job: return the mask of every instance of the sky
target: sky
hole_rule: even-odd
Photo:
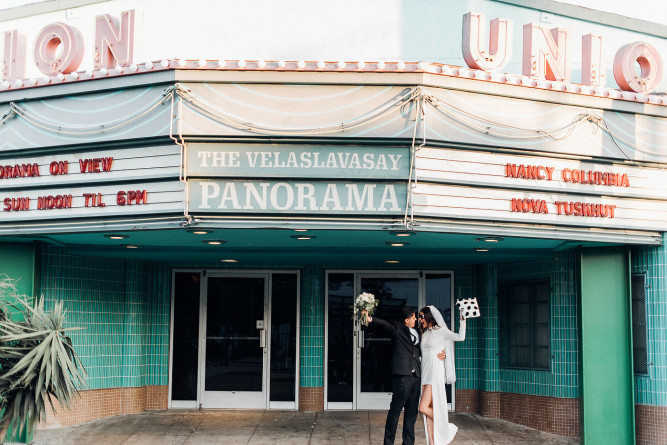
[[[627,0],[564,0],[558,2],[577,5],[589,8],[654,22],[667,25],[667,2],[664,0],[640,0],[632,2]],[[12,7],[47,0],[0,0],[0,9],[4,9]],[[638,5],[633,9],[631,5]]]
[[[667,2],[664,0],[640,0],[633,2],[625,0],[554,0],[558,2],[571,4],[608,12],[667,25]],[[17,6],[49,0],[0,0],[0,9],[6,9]],[[637,5],[634,9],[631,5]]]

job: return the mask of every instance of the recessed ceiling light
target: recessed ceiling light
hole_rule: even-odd
[[[203,240],[204,243],[211,245],[221,245],[226,243],[226,240],[216,240],[211,239],[207,240]]]
[[[110,239],[119,240],[129,238],[129,236],[128,235],[114,234],[108,234],[103,236]]]
[[[194,234],[201,235],[208,234],[213,232],[212,230],[200,229],[188,229],[188,232]]]
[[[408,245],[410,243],[404,242],[386,242],[387,245],[394,247],[400,247]]]
[[[477,252],[487,252],[491,249],[481,248],[475,248],[477,249],[472,249],[475,250]]]
[[[295,232],[306,232],[309,230],[307,229],[294,229]]]
[[[391,231],[390,234],[395,236],[406,237],[412,236],[415,235],[415,232],[407,231]]]
[[[502,237],[483,237],[481,238],[477,238],[476,241],[491,242],[500,242],[504,240]]]
[[[139,248],[139,245],[133,244],[123,244],[122,247],[129,249],[135,249]]]
[[[397,264],[400,262],[397,260],[386,260],[383,262],[390,264]]]
[[[315,236],[307,235],[294,235],[290,237],[292,238],[300,240],[308,240],[316,238]]]
[[[219,261],[226,263],[235,263],[239,261],[235,259],[234,259],[222,259]]]

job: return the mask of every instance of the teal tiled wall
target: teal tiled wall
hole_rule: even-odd
[[[482,313],[482,318],[469,321],[470,342],[465,342],[458,351],[459,356],[467,356],[467,349],[475,348],[477,370],[469,369],[466,362],[457,360],[457,387],[464,389],[475,389],[545,396],[576,398],[578,394],[577,303],[577,259],[575,250],[554,253],[554,259],[519,263],[480,266],[475,270],[476,287],[475,291]],[[551,369],[547,371],[501,369],[499,364],[497,281],[539,279],[549,277],[551,284]]]
[[[653,405],[667,406],[667,239],[659,246],[640,246],[633,249],[631,257],[632,273],[646,273],[646,304],[647,328],[648,375],[635,375],[635,403]]]
[[[466,341],[456,345],[457,388],[512,392],[560,397],[577,397],[576,258],[574,251],[557,252],[553,259],[514,264],[453,267],[442,265],[424,264],[423,268],[453,269],[454,273],[455,298],[477,297],[484,317],[469,321]],[[169,266],[133,261],[126,261],[68,255],[62,247],[44,247],[42,266],[42,289],[48,304],[57,299],[65,300],[71,325],[86,328],[73,334],[74,342],[90,375],[89,384],[92,389],[122,386],[166,385],[168,377],[168,357],[171,271]],[[550,371],[503,370],[499,368],[497,301],[497,281],[526,279],[550,277],[552,285],[552,365]],[[282,268],[301,269],[300,387],[323,387],[324,347],[324,284],[326,265],[281,265]],[[364,265],[349,265],[350,269],[362,270]]]
[[[300,380],[300,387],[323,387],[324,381],[324,268],[317,266],[307,266],[302,276],[301,303],[301,343],[300,366],[301,371]]]
[[[126,261],[68,255],[63,247],[45,246],[42,253],[42,279],[41,288],[47,307],[57,300],[63,301],[68,314],[68,325],[84,328],[71,334],[76,350],[89,375],[88,384],[90,389],[152,385],[166,385],[168,380],[168,362],[171,273],[165,266],[133,261]]]

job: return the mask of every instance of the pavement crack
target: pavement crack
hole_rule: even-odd
[[[267,413],[267,410],[263,410],[262,412],[262,416],[260,418],[248,440],[247,445],[248,445],[254,441],[252,439],[256,432],[259,427],[263,421],[263,420]]]
[[[488,434],[486,430],[479,419],[479,418],[477,415],[473,414],[473,417],[484,433],[491,445],[495,445],[493,441]]]

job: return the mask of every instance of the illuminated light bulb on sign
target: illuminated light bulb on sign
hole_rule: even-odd
[[[324,69],[326,66],[325,62],[323,61],[318,61],[317,65],[318,69]]]
[[[144,67],[148,70],[152,70],[153,68],[153,63],[149,61],[144,64]]]
[[[202,68],[206,67],[207,63],[206,60],[200,60],[202,59],[198,60],[198,65],[201,69]]]
[[[300,69],[304,69],[306,65],[307,64],[303,61],[298,61],[297,64],[297,68]]]
[[[403,61],[399,61],[397,64],[397,69],[400,70],[404,70],[406,66],[406,65]]]
[[[383,61],[378,61],[377,64],[377,68],[380,70],[384,70],[385,68],[385,62]]]
[[[165,59],[163,59],[160,63],[160,64],[163,68],[167,68],[169,65],[169,61]],[[132,71],[136,71],[136,66],[137,65],[131,65],[131,67],[135,67]]]
[[[609,89],[604,87],[599,87],[595,88],[595,94],[603,97],[607,97],[609,94]]]
[[[106,76],[108,74],[108,70],[105,68],[100,68],[98,72],[100,76]]]
[[[266,62],[263,60],[261,60],[257,62],[257,65],[259,69],[265,69],[266,67]]]
[[[23,80],[19,79],[18,79],[14,82],[14,86],[16,87],[20,87],[19,88],[23,86]]]
[[[71,79],[73,80],[77,80],[79,78],[79,74],[78,72],[74,72],[70,74]]]
[[[246,68],[246,61],[244,60],[239,60],[237,63],[238,68],[242,69]]]
[[[366,63],[363,61],[359,61],[357,64],[357,68],[360,70],[364,70],[366,66]]]
[[[344,61],[339,61],[337,65],[339,69],[345,69],[346,65],[346,62]]]
[[[185,67],[187,65],[187,61],[184,59],[179,59],[178,62],[178,66],[181,67]]]
[[[218,60],[217,65],[220,68],[225,68],[226,65],[226,61],[224,60]]]
[[[286,66],[286,61],[282,60],[281,59],[278,63],[278,67],[282,69],[284,69]]]
[[[63,73],[60,73],[55,76],[55,77],[58,81],[62,81],[66,78],[65,77]]]

